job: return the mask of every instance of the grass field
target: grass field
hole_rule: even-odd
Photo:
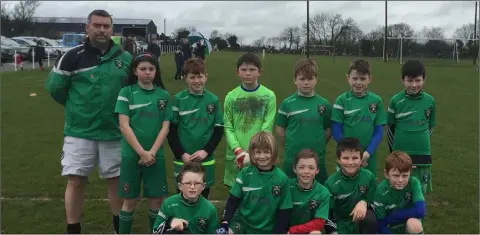
[[[25,71],[16,73],[8,72],[1,74],[1,128],[2,132],[1,139],[2,154],[1,165],[1,233],[65,233],[64,205],[63,199],[66,180],[61,175],[60,157],[62,144],[63,108],[53,101],[44,90],[44,84],[48,75],[47,71]],[[434,192],[427,196],[427,215],[425,221],[425,233],[479,233],[479,161],[478,157],[479,81],[475,67],[466,65],[436,66],[432,64],[427,67],[428,80],[424,89],[436,98],[437,106],[437,127],[433,133],[432,144],[434,162],[433,167]],[[83,233],[112,233],[111,218],[107,203],[102,199],[106,198],[106,183],[98,179],[98,173],[94,172],[91,176],[86,195],[87,200],[82,225]],[[293,65],[301,56],[285,55],[268,55],[263,62],[265,72],[260,78],[260,82],[276,92],[278,104],[295,91],[292,76]],[[239,81],[234,72],[236,60],[240,54],[236,53],[217,53],[208,57],[206,62],[209,75],[207,88],[219,96],[222,101],[226,93],[238,85]],[[318,58],[320,70],[320,80],[317,86],[317,92],[333,103],[336,96],[349,89],[344,76],[351,58],[337,57],[334,63],[331,58]],[[370,61],[374,77],[369,89],[382,97],[386,106],[391,96],[402,89],[399,78],[400,66],[397,62],[385,64],[379,61]],[[215,200],[220,212],[223,208],[228,190],[222,184],[225,143],[223,139],[216,152],[217,160],[217,181],[212,190],[211,199]],[[175,70],[172,55],[161,56],[163,76],[167,89],[172,95],[185,88],[184,82],[172,80]],[[148,233],[147,227],[148,223],[145,203],[141,204],[134,222],[133,233]],[[327,160],[329,172],[333,172],[335,160],[333,140],[328,147]],[[383,161],[388,149],[385,139],[378,150],[378,166],[383,166]],[[173,171],[168,169],[170,193],[174,193],[173,184]],[[171,151],[166,147],[167,165],[172,165]],[[28,95],[33,92],[38,93],[33,98]]]

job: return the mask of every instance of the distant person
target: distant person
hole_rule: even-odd
[[[181,45],[183,56],[183,60],[184,62],[190,58],[192,57],[192,49],[189,43],[188,39],[183,39],[183,43]]]
[[[63,131],[64,141],[61,159],[62,175],[68,177],[65,195],[65,202],[67,225],[67,234],[78,234],[82,232],[80,223],[83,212],[84,194],[90,172],[98,165],[100,178],[107,179],[108,189],[108,196],[115,232],[119,234],[119,214],[123,202],[118,196],[119,185],[118,180],[120,174],[121,158],[121,133],[119,127],[118,115],[113,112],[120,90],[125,86],[132,58],[130,54],[122,50],[111,38],[113,31],[111,15],[104,10],[94,10],[88,16],[86,27],[87,39],[85,43],[69,50],[55,63],[46,83],[46,90],[55,101],[64,107],[66,117]]]
[[[124,50],[128,51],[132,56],[133,57],[138,53],[136,44],[135,40],[135,36],[133,34],[129,34],[127,38],[124,41],[122,46]]]
[[[37,40],[34,49],[34,60],[38,62],[40,71],[41,70],[44,70],[43,63],[43,59],[47,58],[46,57],[45,48],[42,43],[41,41]]]
[[[183,71],[184,59],[183,61],[184,56],[180,46],[177,46],[177,49],[175,53],[175,58],[174,56],[176,67],[175,80],[179,80],[183,79]]]
[[[205,54],[206,46],[201,43],[201,40],[199,40],[196,42],[196,46],[195,51],[194,53],[196,58],[202,58],[200,59],[205,60]]]
[[[148,52],[154,55],[158,58],[160,57],[161,53],[161,49],[159,45],[158,46],[158,41],[157,39],[153,39],[149,44],[147,48],[147,52]]]

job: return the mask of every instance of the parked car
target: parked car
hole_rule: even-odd
[[[1,51],[1,62],[2,64],[8,62],[12,62],[13,60],[14,54],[14,50],[11,48],[2,44],[0,45]]]
[[[137,47],[137,51],[140,52],[145,52],[147,50],[148,46],[148,44],[142,41],[136,41]]]
[[[53,58],[61,56],[64,53],[65,49],[64,50],[65,47],[61,45],[57,47],[58,46],[53,46],[58,44],[51,45],[53,40],[41,37],[25,36],[19,36],[14,38],[25,39],[36,42],[36,41],[40,41],[45,48],[45,52],[49,54]]]
[[[1,40],[0,42],[3,47],[4,45],[5,50],[11,50],[12,52],[12,59],[14,53],[20,54],[22,56],[22,60],[26,60],[28,58],[29,52],[29,47],[24,46],[9,38],[2,36],[1,35]]]
[[[13,37],[14,38],[10,38],[19,44],[25,47],[28,47],[28,56],[24,60],[28,61],[32,61],[31,54],[32,56],[32,47],[33,49],[36,45],[36,42],[33,41],[28,39]]]

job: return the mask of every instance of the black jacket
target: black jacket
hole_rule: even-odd
[[[179,51],[175,53],[175,60],[176,66],[177,68],[181,68],[182,67],[184,63],[184,59],[183,54],[181,51]]]
[[[161,53],[161,50],[159,45],[154,43],[149,43],[148,47],[147,48],[147,52],[149,52],[156,56],[156,57],[160,57]]]
[[[190,46],[187,42],[187,44],[183,44],[182,42],[181,46],[183,54],[183,57],[184,61],[185,61],[190,58],[192,57],[192,51]]]

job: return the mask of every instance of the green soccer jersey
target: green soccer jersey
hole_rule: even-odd
[[[219,224],[218,216],[216,207],[209,201],[202,196],[201,195],[196,203],[191,203],[184,199],[181,193],[170,196],[164,200],[157,217],[153,229],[154,231],[165,222],[174,218],[187,220],[188,224],[187,230],[193,234],[214,234]]]
[[[331,107],[326,99],[316,94],[312,97],[305,97],[297,94],[293,94],[287,98],[281,103],[276,120],[276,125],[285,128],[285,164],[289,162],[292,166],[296,154],[301,150],[305,148],[309,148],[315,151],[319,157],[322,164],[325,160],[326,148],[325,130],[331,127]]]
[[[343,133],[344,137],[353,137],[359,139],[365,151],[370,143],[376,125],[387,125],[386,115],[381,97],[371,92],[367,92],[364,96],[359,97],[355,95],[350,91],[344,93],[337,97],[336,101],[333,107],[332,116],[332,121],[343,124]]]
[[[299,186],[297,182],[297,178],[291,178],[290,181],[290,190],[292,198],[293,210],[289,222],[289,226],[293,226],[303,224],[317,218],[324,219],[324,220],[328,219],[329,212],[330,198],[330,194],[327,188],[322,185],[315,180],[311,189],[304,189]]]
[[[328,179],[325,184],[331,195],[330,202],[330,208],[333,209],[333,219],[338,221],[347,220],[351,221],[352,217],[350,214],[358,202],[362,200],[371,205],[373,202],[376,186],[375,176],[369,171],[363,168],[360,168],[356,175],[352,177],[347,176],[340,170],[331,175]]]
[[[200,95],[191,94],[187,89],[178,93],[174,97],[172,106],[173,112],[173,118],[172,123],[178,124],[178,134],[181,145],[186,153],[191,154],[199,150],[203,149],[210,139],[212,135],[215,126],[223,126],[223,115],[218,97],[212,93],[206,90]],[[203,165],[212,165],[216,162],[213,153],[209,153],[211,154],[204,160]],[[176,162],[176,164],[181,164],[181,162]]]
[[[386,179],[379,183],[376,190],[374,201],[375,212],[377,219],[382,219],[386,216],[395,211],[405,209],[412,208],[415,202],[424,201],[424,197],[421,185],[419,180],[415,177],[411,176],[407,185],[401,190],[397,190],[391,187],[389,181]]]
[[[170,98],[168,92],[158,87],[148,90],[142,88],[137,84],[136,84],[120,89],[115,110],[116,113],[125,115],[129,117],[130,125],[140,145],[147,151],[149,151],[153,145],[162,127],[162,123],[165,121],[170,121],[172,118],[172,114],[169,100]],[[122,157],[137,157],[137,153],[135,151],[123,137],[122,139],[121,145],[122,147]],[[163,145],[157,152],[157,157],[164,157]]]
[[[393,150],[397,150],[405,152],[410,155],[431,155],[430,142],[430,134],[429,130],[435,126],[435,117],[436,112],[435,99],[430,95],[422,91],[417,96],[410,96],[403,90],[392,97],[388,109],[388,125],[395,125],[392,151]],[[414,161],[414,165],[431,165],[429,164],[415,164],[419,162]]]
[[[290,188],[289,179],[281,169],[276,166],[269,172],[260,171],[254,166],[247,166],[240,171],[229,193],[241,200],[236,214],[245,224],[260,234],[267,234],[272,233],[275,225],[276,212],[279,210],[292,208],[292,200],[290,192]]]

